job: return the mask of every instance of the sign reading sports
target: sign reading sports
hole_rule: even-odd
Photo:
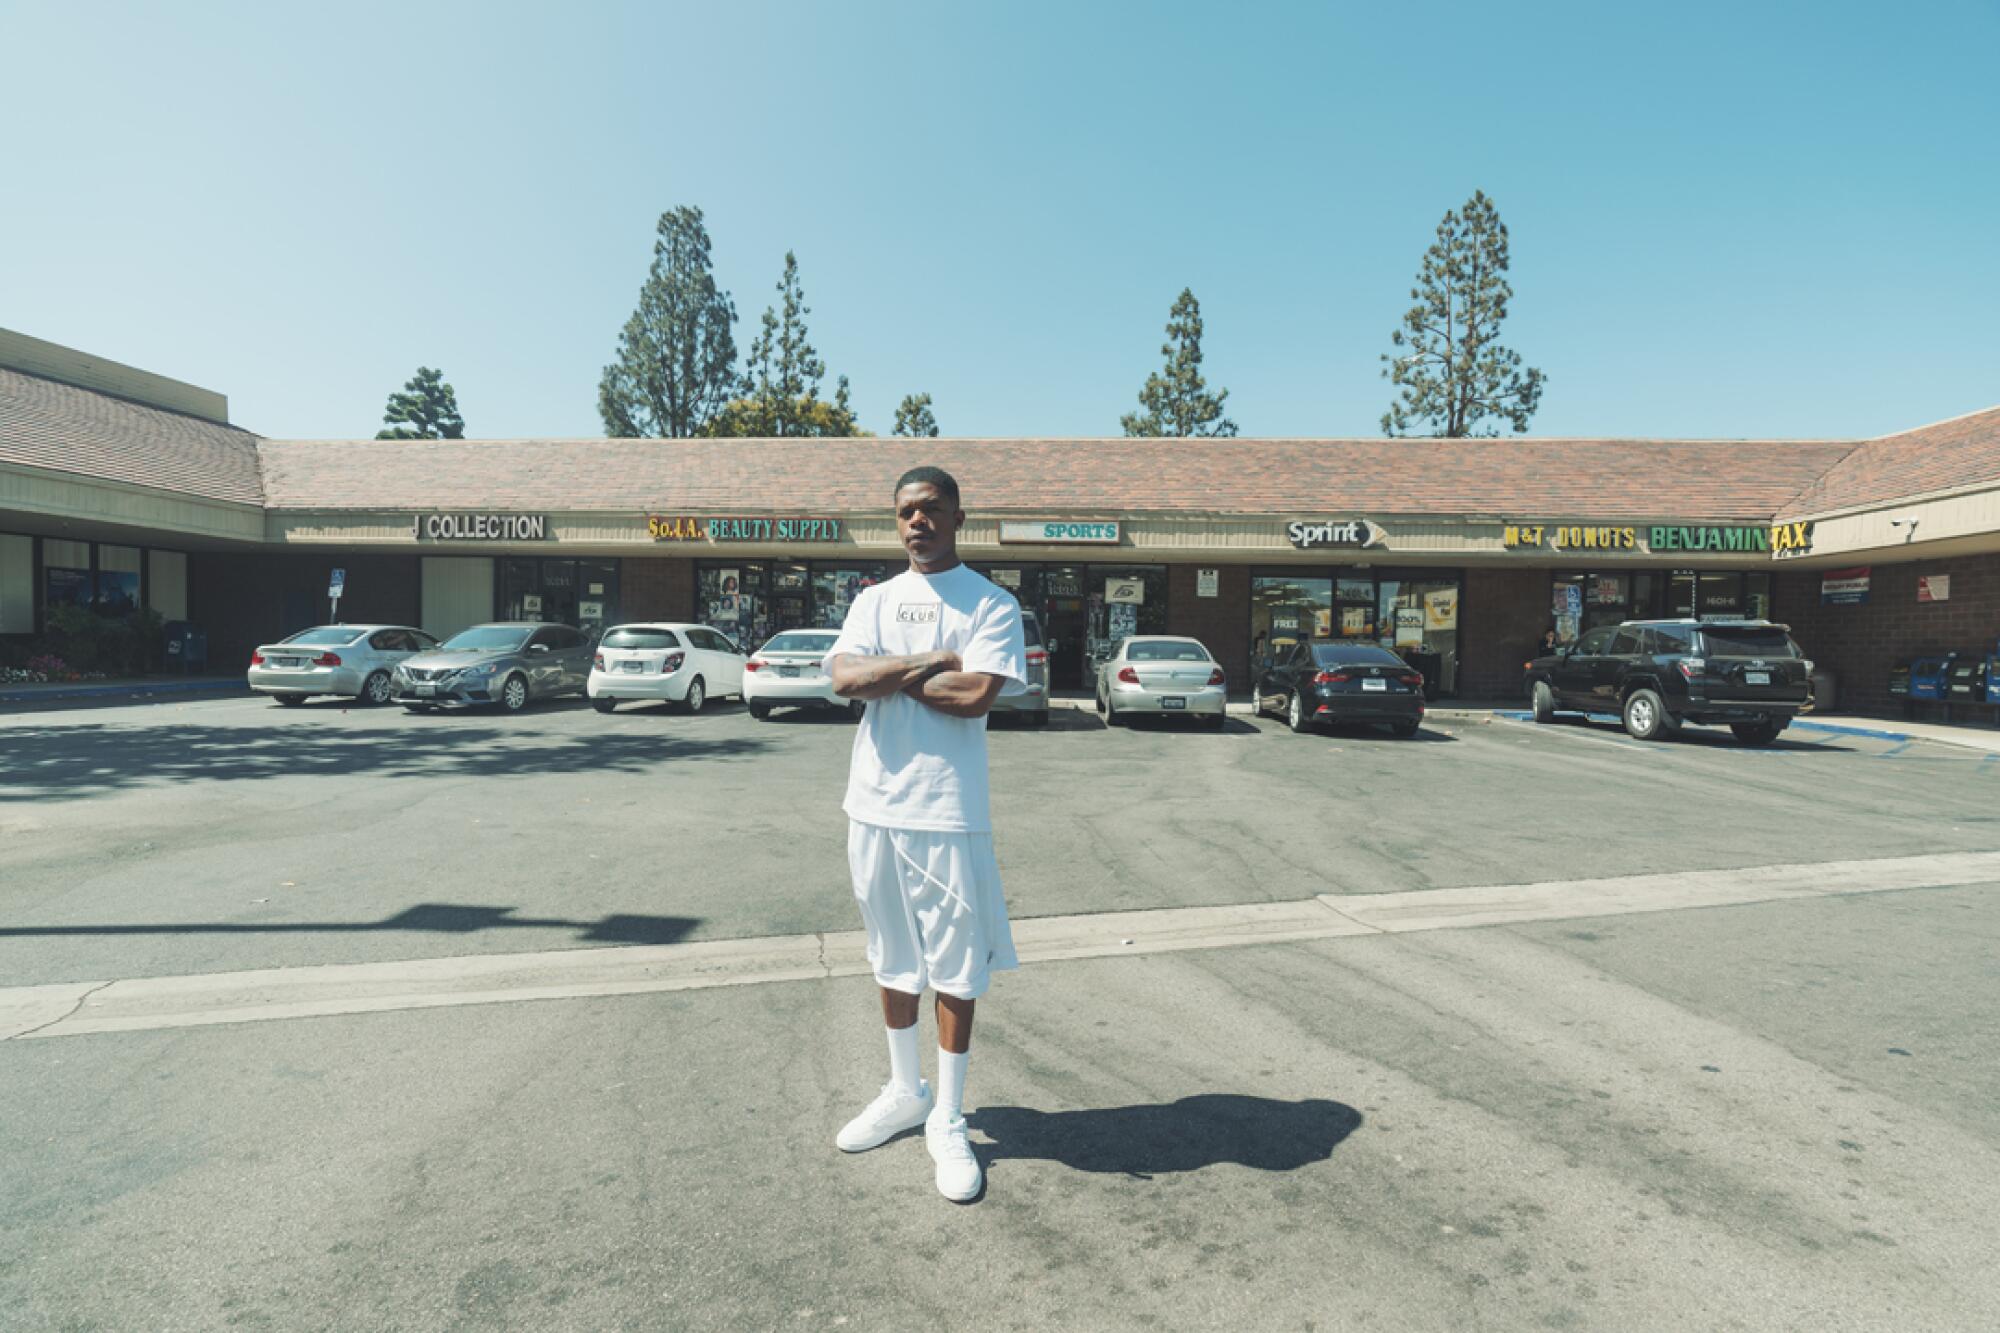
[[[1007,544],[1081,545],[1117,545],[1120,540],[1120,523],[1113,521],[1030,520],[1026,521],[1001,521],[999,540]]]

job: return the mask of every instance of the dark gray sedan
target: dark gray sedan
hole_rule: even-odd
[[[584,692],[591,667],[593,639],[574,627],[534,622],[497,622],[472,626],[451,637],[433,651],[416,655],[399,664],[391,680],[396,700],[415,712],[441,707],[495,706],[507,712],[518,712],[531,701]]]

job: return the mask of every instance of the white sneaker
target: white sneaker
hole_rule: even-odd
[[[932,1115],[926,1122],[926,1143],[936,1165],[935,1180],[940,1194],[950,1201],[962,1203],[978,1197],[984,1178],[980,1165],[969,1144],[966,1120],[960,1115],[947,1121]]]
[[[844,1152],[862,1152],[881,1145],[899,1133],[924,1123],[933,1105],[933,1093],[928,1083],[921,1083],[917,1092],[913,1093],[892,1081],[884,1085],[880,1093],[863,1111],[840,1130],[836,1138],[836,1145]]]

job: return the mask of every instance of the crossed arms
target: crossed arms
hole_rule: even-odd
[[[842,698],[868,700],[903,693],[939,711],[955,717],[974,718],[986,715],[1003,687],[1004,677],[987,673],[963,671],[959,654],[943,651],[916,655],[871,657],[852,654],[837,654],[830,663],[834,692]]]

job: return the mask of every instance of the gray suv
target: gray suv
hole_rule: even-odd
[[[518,712],[533,700],[584,693],[591,667],[594,638],[571,626],[534,622],[495,622],[467,627],[431,651],[409,657],[396,667],[391,683],[395,700],[415,712],[440,707],[496,706],[507,712]]]
[[[1038,619],[1034,613],[1023,609],[1022,614],[1026,651],[1027,690],[1020,694],[999,696],[988,711],[992,714],[1020,714],[1032,726],[1046,726],[1049,719],[1048,656]]]

